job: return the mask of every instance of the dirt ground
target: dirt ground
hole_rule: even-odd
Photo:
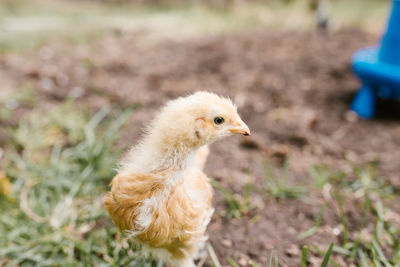
[[[353,52],[359,48],[377,43],[378,38],[356,30],[347,30],[330,34],[290,32],[286,33],[255,32],[246,34],[196,38],[191,40],[169,40],[157,41],[145,33],[128,34],[116,32],[91,45],[76,45],[54,42],[41,48],[36,52],[19,55],[0,55],[0,77],[3,93],[28,83],[32,84],[44,110],[54,104],[73,96],[83,105],[89,105],[93,111],[108,104],[114,108],[140,105],[132,117],[119,144],[126,148],[137,141],[141,133],[141,128],[149,122],[157,108],[167,100],[199,90],[207,90],[231,97],[238,106],[240,114],[251,130],[252,137],[232,137],[212,145],[212,151],[206,167],[206,173],[234,192],[241,193],[243,186],[254,178],[256,184],[262,184],[265,176],[263,164],[266,159],[279,171],[285,159],[290,158],[289,184],[306,185],[311,183],[308,173],[310,166],[324,164],[347,172],[352,166],[378,160],[379,170],[392,186],[399,187],[400,129],[399,121],[400,113],[398,106],[385,102],[379,102],[377,118],[367,121],[358,119],[349,109],[350,102],[360,84],[351,71],[350,60]],[[215,202],[216,212],[208,229],[210,240],[218,256],[225,265],[227,256],[235,258],[239,264],[249,259],[267,266],[271,250],[278,256],[281,266],[300,266],[301,245],[312,244],[323,247],[339,238],[331,230],[341,224],[334,210],[334,206],[328,208],[318,234],[303,240],[297,240],[297,235],[314,225],[322,198],[319,194],[310,192],[311,203],[295,199],[283,199],[279,200],[252,193],[251,200],[257,206],[241,219],[227,219],[222,211],[226,209],[222,193],[216,190]],[[352,211],[354,203],[348,203],[344,211],[353,218],[349,223],[349,229],[356,229],[361,215]],[[314,254],[310,261],[316,263],[320,262],[321,258]],[[346,265],[339,257],[338,263]]]

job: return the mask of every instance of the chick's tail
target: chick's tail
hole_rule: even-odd
[[[128,175],[118,175],[114,177],[111,183],[111,191],[107,193],[104,200],[104,204],[113,221],[122,231],[127,230],[135,230],[135,222],[136,218],[139,214],[139,208],[142,204],[143,200],[148,198],[162,190],[163,186],[162,180],[165,179],[161,176],[136,174],[130,174]]]

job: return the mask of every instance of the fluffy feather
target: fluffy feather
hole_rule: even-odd
[[[198,93],[171,101],[159,112],[147,128],[144,138],[138,145],[132,148],[125,159],[121,161],[118,175],[111,181],[111,191],[106,195],[105,206],[114,222],[121,230],[128,232],[130,236],[142,244],[145,252],[149,255],[168,262],[170,266],[183,267],[194,266],[193,258],[206,239],[205,232],[213,212],[212,203],[212,189],[207,176],[202,172],[208,153],[207,144],[234,133],[249,134],[249,129],[240,118],[235,107],[230,100],[207,92]]]

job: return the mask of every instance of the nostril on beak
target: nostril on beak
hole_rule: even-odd
[[[242,135],[246,136],[250,136],[250,133],[247,132]]]

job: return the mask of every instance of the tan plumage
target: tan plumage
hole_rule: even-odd
[[[199,92],[195,94],[169,102],[158,114],[148,128],[147,132],[140,144],[133,148],[122,162],[118,174],[111,182],[111,191],[106,195],[105,206],[114,222],[120,229],[129,233],[131,237],[143,245],[143,251],[149,255],[167,262],[170,266],[183,267],[194,266],[193,258],[206,239],[205,230],[213,212],[212,203],[212,189],[207,176],[202,172],[208,153],[207,144],[233,133],[249,134],[249,130],[237,114],[236,107],[228,100],[207,92]]]

